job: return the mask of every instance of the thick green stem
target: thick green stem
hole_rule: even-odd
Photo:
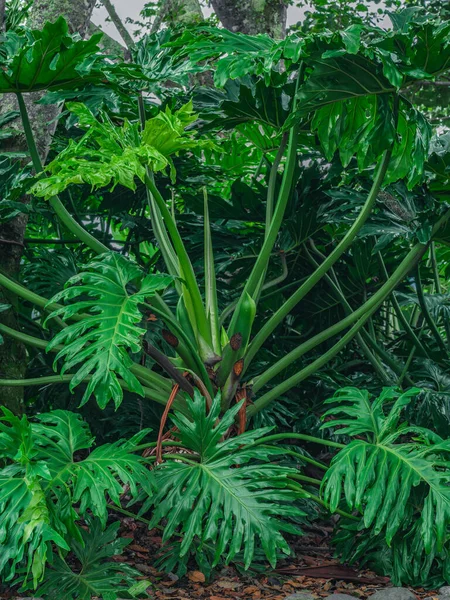
[[[327,466],[320,462],[302,454],[289,449],[283,449],[283,454],[287,455],[292,456],[306,463],[325,471],[329,468]],[[264,445],[264,447],[273,448],[272,446],[268,446]]]
[[[239,314],[240,303],[247,292],[252,298],[257,291],[262,276],[265,271],[282,223],[286,207],[291,193],[295,171],[297,164],[297,142],[299,127],[296,125],[290,130],[286,164],[277,203],[271,220],[270,227],[251,273],[247,281],[236,309],[230,324],[229,331],[233,331],[235,326],[235,322],[238,318]]]
[[[149,443],[143,444],[136,446],[133,448],[133,452],[140,452],[146,449],[150,448],[154,448],[157,446],[158,442],[151,442]],[[162,446],[185,447],[185,445],[181,442],[177,442],[173,440],[163,440],[162,442]]]
[[[256,391],[300,357],[317,346],[340,332],[360,319],[364,318],[364,322],[377,309],[420,259],[426,251],[426,246],[418,243],[411,250],[389,279],[385,283],[368,301],[342,320],[302,344],[278,361],[258,377],[253,387],[253,391]],[[275,391],[291,389],[292,385],[287,386],[288,382],[297,381],[299,374],[293,376],[269,392],[272,399]],[[450,210],[439,222],[435,227],[440,227],[441,223],[448,219],[450,215]],[[334,356],[333,348],[319,360],[322,364],[324,356]],[[357,327],[352,329],[356,334],[362,325],[357,322]],[[343,340],[347,339],[348,334],[339,342],[340,348]],[[248,410],[254,411],[255,404]],[[309,373],[310,364],[307,368]],[[354,337],[350,336],[348,341]],[[303,380],[303,376],[298,381]]]
[[[280,145],[270,171],[267,193],[266,208],[265,233],[265,237],[267,237],[269,232],[273,216],[276,185],[278,170],[281,161],[288,141],[288,134],[285,132],[282,137]]]
[[[49,303],[49,300],[29,290],[21,284],[14,281],[0,272],[0,286],[3,287],[16,295],[33,304],[49,311],[53,311],[59,308],[62,308],[62,305],[55,303]]]
[[[394,293],[391,295],[391,299],[393,307],[398,319],[403,327],[406,333],[414,344],[425,356],[429,358],[428,352],[420,341],[418,337],[413,330],[405,316],[399,304],[394,291]],[[388,279],[389,278],[387,270],[383,259],[381,253],[378,253],[380,264],[385,278]]]
[[[133,519],[133,520],[141,522],[147,525],[147,526],[150,525],[150,520],[141,517],[114,504],[106,504],[107,508],[128,517]],[[156,461],[156,456],[155,459]]]
[[[345,448],[345,445],[337,442],[335,442],[321,438],[318,438],[304,434],[300,434],[287,432],[287,433],[274,434],[260,438],[251,444],[249,447],[258,445],[263,444],[267,444],[274,441],[283,440],[289,440],[296,439],[312,443],[316,443],[320,445],[341,449]]]
[[[49,341],[34,337],[7,326],[0,323],[0,332],[26,344],[35,347],[45,350],[47,348]],[[61,350],[64,346],[59,345],[52,349],[56,352]]]
[[[10,387],[42,386],[52,384],[69,383],[75,375],[63,375],[47,376],[35,378],[10,380],[0,379],[0,388],[5,386]],[[144,396],[162,405],[167,405],[168,396],[159,393],[155,390],[143,386]],[[125,390],[129,390],[129,388],[125,382],[119,379],[118,381],[120,386]],[[184,412],[184,408],[180,404],[175,407],[182,412]],[[83,379],[84,382],[88,382],[92,376],[88,376]]]
[[[70,231],[90,248],[99,254],[110,251],[109,249],[83,228],[70,214],[66,209],[58,197],[55,196],[48,200],[54,211],[60,220],[67,228]],[[21,93],[17,93],[18,102],[23,126],[25,135],[33,166],[37,174],[43,172],[43,166],[37,149],[27,111],[26,106]]]
[[[430,245],[430,256],[433,273],[434,282],[436,293],[441,294],[442,292],[441,284],[438,267],[437,261],[436,254],[435,242],[432,241]],[[450,351],[450,325],[449,320],[444,314],[443,319],[447,340],[447,346]]]
[[[341,241],[324,261],[284,304],[277,310],[256,335],[252,342],[246,355],[246,368],[248,368],[249,364],[265,341],[283,320],[292,310],[320,280],[349,247],[364,224],[369,216],[374,206],[390,161],[391,154],[391,150],[385,152],[380,164],[371,189],[364,205],[359,215],[347,233]]]
[[[308,491],[309,498],[315,501],[320,504],[329,511],[331,512],[328,504],[318,496],[311,494]],[[336,509],[334,512],[349,519],[356,521],[359,521],[359,519],[353,515],[345,511],[339,510],[341,509]]]
[[[7,386],[15,387],[28,386],[37,386],[58,383],[63,383],[70,382],[74,375],[56,375],[54,376],[45,376],[36,378],[22,379],[6,380],[8,379],[0,379],[0,387]],[[88,380],[86,377],[86,381]]]
[[[291,474],[290,473],[289,478],[307,483],[312,483],[310,484],[316,485],[320,487],[321,483],[322,483],[321,480],[298,474]]]
[[[257,413],[279,397],[319,370],[340,352],[353,338],[365,323],[370,316],[379,307],[377,306],[359,321],[333,346],[326,352],[302,370],[288,378],[258,399],[254,404],[249,407],[248,412],[248,416],[250,417]]]
[[[365,330],[363,329],[356,336],[356,340],[362,351],[383,383],[389,386],[392,382],[391,379],[381,363],[375,355],[371,351],[363,337]],[[330,273],[325,275],[325,279],[330,286],[334,294],[342,305],[346,314],[352,314],[353,310],[344,295],[332,268],[331,266]],[[317,269],[319,265],[305,247],[305,254],[316,269]],[[321,258],[325,258],[315,247],[312,243],[313,248]]]
[[[418,299],[422,314],[430,330],[435,338],[438,345],[445,354],[447,354],[447,349],[445,344],[441,337],[440,333],[427,307],[424,294],[420,274],[420,269],[417,265],[415,274],[416,290]]]

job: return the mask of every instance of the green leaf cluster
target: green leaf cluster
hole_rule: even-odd
[[[279,465],[274,461],[283,454],[283,450],[254,445],[255,441],[267,434],[271,427],[249,431],[241,435],[224,439],[225,434],[233,423],[240,408],[241,402],[228,410],[219,421],[220,397],[216,396],[208,412],[205,399],[196,389],[195,397],[188,401],[189,416],[176,413],[171,419],[178,429],[176,436],[189,454],[180,454],[180,460],[166,460],[154,470],[156,494],[144,505],[142,512],[152,508],[151,528],[166,520],[163,543],[175,535],[183,535],[179,555],[182,559],[196,542],[198,553],[204,544],[214,547],[213,567],[223,558],[228,564],[242,551],[246,570],[251,565],[256,547],[260,546],[272,566],[276,563],[277,551],[288,555],[290,551],[282,533],[298,533],[299,529],[288,521],[303,516],[295,501],[303,495],[289,489],[289,476],[296,471]]]
[[[146,122],[142,135],[139,124],[125,121],[122,127],[117,127],[105,114],[102,122],[98,120],[83,103],[67,103],[68,109],[78,117],[78,125],[87,131],[78,141],[70,140],[68,145],[45,169],[50,174],[38,181],[32,188],[32,194],[48,199],[60,193],[72,184],[89,184],[93,189],[112,185],[112,189],[119,184],[132,190],[136,189],[135,178],[144,181],[147,167],[157,172],[170,166],[172,179],[175,173],[171,156],[183,150],[201,146],[202,142],[185,132],[186,127],[197,119],[193,109],[191,101],[179,110],[174,112],[168,107]]]
[[[131,592],[136,585],[135,580],[141,574],[124,562],[113,562],[112,557],[122,554],[123,550],[130,543],[131,538],[118,537],[119,522],[114,523],[103,529],[101,522],[97,519],[87,518],[88,529],[80,529],[81,539],[71,541],[71,551],[80,565],[76,568],[61,556],[55,556],[53,563],[46,571],[44,582],[39,587],[36,592],[40,597],[44,597],[50,600],[58,600],[62,598],[66,600],[91,600],[93,594],[106,600],[114,600]]]
[[[133,452],[134,447],[149,431],[144,430],[134,439],[112,443],[93,448],[93,438],[87,426],[78,415],[67,411],[58,410],[39,416],[35,423],[30,423],[26,417],[19,418],[3,407],[3,415],[0,419],[0,459],[5,465],[0,471],[0,524],[2,551],[0,559],[0,573],[6,581],[11,580],[19,569],[25,568],[25,583],[31,574],[34,587],[43,579],[47,561],[52,561],[52,543],[62,550],[70,550],[68,543],[72,538],[83,543],[78,524],[80,516],[90,513],[98,518],[102,524],[106,523],[108,497],[119,504],[124,485],[128,485],[130,496],[136,499],[143,489],[148,494],[152,493],[151,474]]]
[[[63,345],[55,357],[54,365],[63,360],[62,375],[79,366],[70,383],[71,390],[89,377],[89,381],[83,396],[82,405],[94,395],[100,407],[104,408],[111,399],[117,407],[122,402],[123,392],[118,377],[122,379],[130,391],[143,395],[142,385],[130,369],[134,362],[127,352],[139,352],[141,348],[141,339],[146,330],[138,325],[142,318],[139,305],[170,285],[173,277],[165,275],[149,275],[143,278],[140,268],[117,253],[107,253],[89,262],[86,270],[69,279],[64,289],[53,297],[52,302],[71,301],[50,313],[49,319],[60,316],[64,319],[78,317],[77,321],[62,329],[49,343],[48,351]],[[133,289],[133,284],[139,287]]]
[[[59,17],[55,23],[46,22],[42,29],[29,31],[24,29],[10,30],[4,34],[0,48],[0,93],[13,93],[57,89],[68,87],[72,87],[89,80],[100,79],[101,73],[96,63],[100,57],[98,43],[103,34],[95,34],[87,40],[83,40],[76,36],[70,35],[68,25],[63,17]]]
[[[413,388],[402,394],[393,388],[385,388],[378,398],[371,402],[368,391],[355,388],[342,388],[326,403],[335,405],[325,413],[323,418],[335,417],[323,427],[342,427],[337,432],[355,438],[335,456],[323,480],[323,497],[333,511],[340,505],[342,494],[350,510],[358,510],[363,516],[361,525],[373,530],[374,536],[383,533],[388,546],[398,533],[407,531],[416,520],[421,524],[417,526],[426,555],[435,548],[439,553],[447,542],[450,517],[450,479],[449,442],[430,430],[399,422],[403,412],[420,390]]]

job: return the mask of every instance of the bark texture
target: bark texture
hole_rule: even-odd
[[[0,0],[0,32],[4,30],[5,21],[6,1],[7,0]]]
[[[191,24],[199,21],[203,19],[202,11],[198,0],[166,0],[167,9],[166,9],[169,16],[168,20],[178,24]]]
[[[203,19],[203,15],[199,1],[200,0],[165,0],[161,5],[160,9],[153,22],[151,28],[150,33],[154,33],[159,30],[163,22],[165,22],[169,25],[174,25],[182,23],[187,24],[193,24]]]
[[[239,32],[254,35],[261,33],[265,33],[274,38],[284,38],[286,33],[287,2],[283,0],[211,0],[211,3],[217,16],[225,28],[233,32]]]
[[[95,0],[34,0],[30,17],[30,29],[40,29],[48,21],[55,21],[60,15],[67,20],[71,32],[79,32],[83,37],[87,30]],[[0,225],[0,265],[3,272],[13,278],[18,279],[27,219],[24,213],[14,219]],[[41,159],[45,162],[56,127],[60,107],[53,105],[39,105],[35,103],[43,93],[31,93],[24,96]],[[4,336],[5,343],[0,346],[0,378],[13,379],[21,379],[25,376],[27,364],[27,350],[21,343]],[[19,414],[23,406],[23,387],[1,387],[0,404]],[[19,328],[16,309],[18,302],[12,294],[0,288],[0,303],[12,304],[13,309],[0,313],[0,322],[15,329]],[[20,120],[8,123],[7,128],[15,128],[16,134],[5,141],[0,147],[0,151],[26,151],[26,144]],[[17,102],[14,95],[7,95],[0,98],[0,114],[17,109]],[[22,198],[22,202],[26,203],[28,198]]]

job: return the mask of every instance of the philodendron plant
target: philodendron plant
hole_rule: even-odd
[[[296,530],[287,520],[303,517],[296,500],[306,495],[352,519],[341,500],[340,481],[344,481],[344,497],[350,510],[364,513],[363,526],[385,534],[387,544],[416,517],[420,519],[425,552],[442,552],[449,522],[448,465],[443,441],[419,431],[426,448],[397,444],[399,415],[411,394],[401,395],[387,417],[382,404],[397,397],[392,390],[371,408],[367,398],[354,400],[358,407],[342,410],[353,417],[357,408],[364,417],[364,428],[343,421],[348,435],[369,435],[368,443],[356,439],[348,446],[299,434],[268,435],[268,429],[246,431],[252,417],[319,370],[359,335],[364,343],[366,324],[426,253],[432,239],[438,239],[450,215],[440,203],[427,236],[415,241],[377,291],[341,320],[307,340],[257,374],[247,375],[261,348],[293,310],[347,252],[369,218],[384,187],[404,179],[408,188],[425,190],[431,128],[425,118],[407,99],[407,90],[419,80],[440,77],[450,66],[450,24],[430,22],[409,13],[395,16],[393,30],[386,32],[357,25],[339,33],[298,38],[295,34],[278,43],[265,36],[252,37],[204,27],[194,35],[189,31],[174,43],[178,62],[192,64],[192,70],[214,69],[218,88],[231,79],[247,80],[256,109],[240,121],[269,125],[272,146],[265,212],[264,238],[239,299],[220,312],[209,213],[208,190],[204,189],[204,287],[200,285],[175,218],[156,183],[159,173],[168,171],[176,187],[175,156],[205,153],[219,142],[202,133],[192,100],[175,109],[167,106],[147,119],[144,97],[136,92],[139,120],[115,120],[102,113],[96,115],[82,102],[65,104],[82,133],[43,167],[37,150],[23,94],[40,89],[79,88],[111,71],[111,85],[120,85],[120,77],[139,77],[130,67],[100,66],[95,39],[85,42],[72,40],[60,21],[39,31],[7,38],[0,79],[0,91],[16,94],[34,169],[38,177],[29,193],[48,201],[63,225],[98,255],[54,297],[48,300],[0,274],[0,284],[47,313],[46,323],[57,332],[49,343],[0,324],[0,332],[55,353],[56,376],[18,383],[28,385],[68,381],[72,390],[84,383],[83,404],[93,397],[101,407],[122,402],[123,388],[166,407],[162,426],[170,409],[175,411],[171,446],[185,448],[189,453],[163,455],[162,427],[152,479],[132,499],[144,502],[144,511],[153,510],[152,524],[165,523],[164,540],[182,535],[179,558],[187,557],[192,548],[205,555],[209,541],[215,545],[213,564],[242,555],[245,566],[250,566],[258,543],[273,565],[279,552],[289,552],[281,532]],[[306,280],[264,321],[258,315],[260,298],[266,282],[270,261],[283,227],[286,210],[299,178],[299,164],[311,149],[319,148],[328,161],[337,153],[351,180],[359,174],[371,179],[371,187],[357,215],[340,240]],[[110,250],[71,216],[58,196],[73,185],[86,184],[95,189],[121,185],[135,191],[137,180],[146,186],[148,214],[167,273],[146,273],[132,260]],[[324,497],[302,491],[299,482],[320,483],[278,463],[283,452],[269,443],[286,437],[317,442],[340,450],[325,478]],[[24,466],[6,469],[4,478],[25,478],[29,485],[21,519],[32,518],[26,506],[38,489],[42,502],[53,503],[52,476]],[[395,498],[402,479],[378,485],[370,464],[387,474],[383,456],[392,456],[389,461],[410,479],[411,485]],[[155,317],[164,323],[163,338],[175,352],[169,356],[143,338]],[[300,371],[291,369],[301,357],[334,337],[334,343]],[[266,92],[277,99],[276,118],[257,107]],[[48,510],[31,527],[50,523],[61,538],[64,531]],[[175,310],[163,296],[169,287],[178,295]],[[33,548],[59,539],[36,535]],[[271,382],[289,367],[291,375],[272,387]],[[53,42],[43,64],[40,59],[46,39]],[[137,452],[147,445],[123,445],[123,451]],[[365,421],[364,406],[376,416],[374,424]],[[327,466],[297,454],[300,463],[310,460],[321,470]],[[60,44],[55,44],[54,27],[62,28]],[[430,490],[417,499],[411,487]],[[69,493],[70,504],[78,502],[80,493]],[[395,524],[385,517],[395,507]],[[436,529],[436,549],[428,537]],[[23,558],[12,551],[10,564]],[[35,465],[35,456],[28,454],[26,464]],[[118,480],[129,482],[118,466]],[[378,364],[371,348],[364,351]],[[120,499],[116,493],[113,499],[118,510]],[[146,366],[145,356],[150,356],[152,368]],[[40,461],[44,446],[38,441]]]

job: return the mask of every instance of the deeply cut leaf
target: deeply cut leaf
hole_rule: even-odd
[[[355,439],[337,454],[326,474],[323,483],[324,500],[329,503],[332,511],[337,510],[342,492],[350,509],[356,509],[363,513],[365,527],[373,527],[375,535],[383,531],[388,545],[400,529],[407,529],[413,513],[418,511],[422,522],[421,532],[426,553],[430,552],[435,541],[438,552],[442,549],[450,522],[450,463],[448,456],[450,445],[436,434],[424,428],[401,426],[398,422],[402,411],[420,390],[413,389],[400,395],[394,388],[386,388],[376,401],[370,402],[368,393],[354,388],[344,388],[333,398],[327,401],[338,405],[327,411],[323,417],[344,414],[344,418],[339,417],[332,425],[346,425],[339,431],[354,436],[369,435],[369,441]],[[408,434],[419,435],[419,440],[410,442],[397,442],[399,436]],[[383,404],[394,403],[386,416],[383,410]]]
[[[95,396],[100,407],[104,408],[111,399],[119,406],[124,395],[119,380],[119,376],[131,391],[143,395],[142,385],[128,368],[134,363],[126,351],[139,352],[141,348],[140,339],[146,331],[137,325],[143,318],[137,306],[171,283],[172,277],[163,275],[149,275],[142,280],[137,291],[132,292],[129,287],[132,281],[140,279],[141,275],[140,269],[119,254],[107,253],[94,260],[87,266],[88,270],[74,276],[66,283],[67,287],[53,298],[52,302],[66,301],[76,299],[76,301],[54,311],[49,317],[60,316],[67,320],[77,314],[79,320],[59,332],[48,345],[48,351],[60,344],[64,345],[55,358],[55,367],[59,360],[63,360],[62,374],[70,371],[81,364],[70,383],[71,391],[92,373],[81,403],[86,403],[91,395]]]
[[[289,554],[289,548],[281,532],[298,533],[298,529],[283,519],[300,517],[304,514],[295,505],[295,501],[301,495],[288,489],[289,477],[293,470],[269,462],[283,450],[252,446],[252,442],[267,433],[270,428],[256,430],[222,441],[224,435],[232,424],[241,405],[237,405],[230,409],[219,422],[220,406],[220,396],[216,397],[207,415],[205,401],[196,389],[194,400],[188,400],[190,419],[178,413],[172,418],[179,431],[177,435],[185,447],[198,454],[198,462],[188,455],[180,455],[180,460],[168,460],[154,470],[157,493],[143,508],[143,512],[153,506],[153,512],[150,528],[167,519],[163,541],[167,541],[176,533],[183,533],[180,554],[181,558],[187,554],[196,538],[202,543],[210,542],[215,548],[215,565],[223,556],[228,563],[243,549],[245,568],[250,567],[255,551],[255,544],[259,541],[266,556],[273,566],[276,562],[277,551]]]

